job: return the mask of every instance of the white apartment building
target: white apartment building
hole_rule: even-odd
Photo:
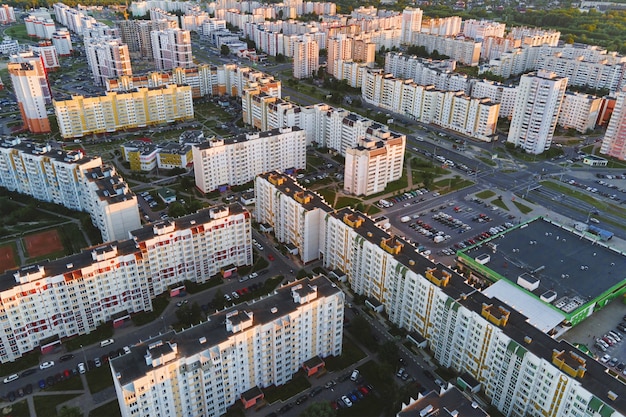
[[[56,30],[54,21],[48,17],[48,18],[37,17],[31,15],[23,19],[26,27],[27,35],[33,37],[41,39],[52,39],[52,35]]]
[[[2,4],[1,6],[0,4],[0,24],[7,25],[16,21],[13,7],[6,4]]]
[[[92,72],[92,76],[95,84],[103,86],[106,85],[106,80],[110,78],[116,78],[125,75],[132,75],[132,71],[128,46],[122,43],[119,39],[107,37],[101,38],[85,38],[85,52],[87,56],[87,61]]]
[[[488,37],[497,37],[502,38],[505,34],[506,24],[487,20],[480,20],[470,19],[462,22],[462,33],[467,37],[478,40],[483,40]]]
[[[327,44],[327,72],[331,75],[335,75],[337,71],[336,69],[337,61],[342,60],[342,61],[352,59],[353,51],[353,45],[354,39],[346,34],[338,34],[340,35],[328,39]]]
[[[428,85],[432,76],[425,74],[433,71],[447,73],[453,72],[456,68],[456,61],[452,60],[435,60],[418,57],[414,55],[407,55],[400,52],[388,52],[385,56],[385,73],[391,74],[397,78],[411,79],[418,84],[424,85]]]
[[[295,79],[309,78],[313,76],[313,73],[318,71],[319,67],[319,43],[311,37],[304,35],[306,36],[301,37],[293,43],[293,75]]]
[[[43,62],[40,57],[27,57],[20,55],[12,55],[7,67],[12,83],[23,122],[26,128],[32,133],[47,133],[51,131],[45,104],[51,103],[51,92]]]
[[[401,35],[400,39],[402,44],[411,44],[413,41],[413,34],[421,31],[421,27],[423,15],[423,11],[418,8],[405,8],[402,13]]]
[[[541,45],[557,46],[560,39],[560,32],[552,30],[540,28],[533,28],[522,26],[515,26],[510,29],[508,36],[512,38],[521,40],[523,45],[534,46],[543,46]]]
[[[611,156],[622,160],[626,160],[626,89],[623,89],[616,94],[616,103],[612,114],[604,137],[602,143],[600,153]]]
[[[337,80],[346,80],[348,85],[354,88],[360,88],[362,84],[363,73],[369,68],[368,64],[359,62],[355,62],[351,60],[339,60],[335,62],[336,69],[334,75]]]
[[[345,273],[353,291],[377,301],[388,315],[390,321],[410,332],[416,332],[425,338],[439,364],[461,373],[467,372],[481,383],[490,402],[505,415],[541,417],[549,413],[554,416],[593,415],[603,412],[610,416],[623,416],[626,409],[626,402],[619,393],[623,392],[623,383],[607,373],[605,367],[564,341],[557,341],[530,324],[527,317],[495,298],[489,298],[466,283],[464,277],[415,253],[414,247],[400,238],[391,236],[375,225],[369,217],[347,208],[329,213],[325,222],[324,267],[330,270],[337,269]]]
[[[69,100],[59,101],[54,101],[54,108],[62,138],[82,137],[94,133],[112,132],[123,129],[142,127],[159,124],[193,119],[194,115],[191,86],[169,84],[153,88],[141,87],[132,92],[125,93],[107,92],[104,96],[86,97],[78,95]]]
[[[286,175],[275,171],[258,175],[255,180],[255,214],[256,220],[261,226],[263,230],[272,230],[277,240],[282,243],[287,244],[291,253],[300,257],[303,263],[307,264],[320,258],[321,246],[323,242],[323,229],[322,224],[327,213],[333,210],[322,197],[315,193],[302,188],[294,179]]]
[[[568,79],[559,77],[555,73],[540,71],[522,76],[519,84],[507,141],[531,154],[539,154],[549,149],[556,126]]]
[[[464,91],[445,91],[436,89],[433,85],[425,86],[416,84],[412,80],[398,79],[379,70],[369,70],[364,72],[362,86],[362,98],[366,102],[394,112],[408,116],[424,123],[431,123],[483,141],[491,141],[495,133],[500,105],[487,98],[473,98],[466,95]]]
[[[468,39],[458,39],[454,37],[449,37],[441,36],[430,33],[425,33],[422,32],[413,34],[413,44],[420,46],[424,46],[429,54],[436,50],[441,54],[445,55],[465,65],[477,66],[479,62],[481,49],[481,43]]]
[[[420,32],[437,36],[446,37],[450,36],[453,37],[461,33],[462,18],[458,16],[449,16],[451,17],[423,19]],[[415,35],[414,33],[413,41],[415,43]]]
[[[196,186],[204,193],[212,191],[221,186],[245,184],[261,173],[277,170],[282,172],[291,169],[297,170],[306,168],[306,133],[301,129],[295,126],[275,129],[258,133],[250,133],[227,139],[214,139],[202,144],[193,146],[193,157]]]
[[[289,283],[279,288],[270,296],[251,303],[242,304],[211,315],[208,320],[192,328],[176,333],[165,334],[111,361],[111,368],[121,415],[125,417],[137,417],[163,415],[191,417],[200,416],[215,417],[225,414],[228,408],[240,399],[246,408],[252,408],[263,396],[261,389],[273,385],[279,386],[289,382],[294,374],[302,368],[309,369],[310,364],[323,365],[322,358],[332,355],[337,356],[342,353],[344,294],[324,276]]]
[[[58,56],[69,56],[73,53],[73,49],[70,32],[65,28],[61,28],[52,34],[52,44],[56,49]]]
[[[189,68],[194,66],[192,54],[190,32],[186,29],[170,29],[150,31],[153,56],[157,70],[169,70],[175,68]]]
[[[30,46],[31,52],[36,56],[40,57],[45,69],[48,71],[53,71],[59,69],[60,65],[57,52],[55,48],[50,41],[45,42],[41,41],[37,46]]]
[[[355,195],[371,195],[384,191],[388,184],[401,178],[403,174],[404,162],[404,155],[406,144],[406,136],[389,131],[379,126],[372,126],[368,131],[368,135],[359,139],[357,146],[346,150],[344,174],[344,192]]]
[[[52,261],[45,261],[1,274],[0,280],[3,284],[0,293],[1,321],[3,325],[0,329],[0,361],[4,363],[13,360],[38,347],[44,348],[41,342],[58,336],[57,343],[64,338],[91,332],[100,324],[131,313],[152,310],[152,298],[169,290],[170,286],[188,280],[201,283],[220,272],[221,268],[231,265],[239,266],[252,264],[252,253],[250,241],[250,214],[238,205],[203,210],[182,218],[150,224],[126,234],[126,239],[87,248],[80,253]]]
[[[474,80],[471,84],[471,91],[470,96],[474,98],[487,98],[495,103],[499,103],[500,105],[498,117],[511,118],[513,114],[513,110],[517,93],[517,86],[510,85],[506,85],[492,81],[484,80]]]
[[[140,222],[136,198],[111,166],[103,166],[100,158],[85,157],[81,151],[67,152],[44,145],[13,138],[0,143],[0,185],[10,190],[31,196],[39,200],[62,205],[71,209],[90,213],[93,224],[100,229],[104,241],[127,238],[128,231],[140,227]]]
[[[558,117],[557,124],[566,129],[574,129],[580,133],[585,133],[595,128],[602,104],[602,98],[596,97],[591,95],[566,91],[563,100]]]
[[[122,42],[128,45],[129,52],[133,53],[138,52],[141,57],[152,58],[154,55],[152,46],[151,31],[161,31],[178,27],[176,22],[170,20],[162,19],[160,20],[127,20],[117,21],[116,25],[119,29]]]

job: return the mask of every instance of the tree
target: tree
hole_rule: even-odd
[[[63,405],[59,411],[58,416],[61,417],[81,417],[84,415],[83,414],[82,410],[78,407],[70,407]]]
[[[182,204],[178,202],[173,202],[175,203],[170,204],[168,210],[168,215],[173,218],[176,218],[181,217],[187,214],[187,210],[185,208]]]
[[[221,47],[221,54],[224,56],[228,56],[230,53],[230,49],[227,45],[223,44]]]
[[[300,413],[299,417],[336,417],[336,411],[331,406],[329,402],[325,401],[323,402],[315,403],[306,408],[302,413]]]
[[[387,341],[380,346],[378,351],[380,359],[385,362],[393,366],[396,364],[399,358],[399,349],[396,343],[391,341]]]
[[[368,349],[373,351],[376,350],[377,343],[373,336],[370,325],[363,316],[356,316],[352,321],[352,325],[350,331],[356,339]]]
[[[422,180],[425,188],[430,188],[433,182],[435,176],[434,173],[427,171],[422,174]]]
[[[284,63],[286,60],[284,55],[279,53],[279,54],[276,55],[276,62],[279,63]]]

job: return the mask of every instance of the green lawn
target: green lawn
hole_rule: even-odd
[[[28,41],[29,43],[34,40],[28,36],[25,24],[22,25],[17,25],[9,27],[5,29],[4,33],[14,39],[21,41]]]
[[[336,194],[335,192],[327,188],[323,188],[323,189],[314,190],[319,194],[320,194],[329,205],[333,206]]]
[[[16,417],[30,417],[30,413],[27,401],[25,399],[6,407],[10,409],[6,415]],[[5,410],[3,407],[3,413]]]
[[[335,208],[338,209],[349,206],[355,207],[356,205],[357,204],[361,202],[361,200],[357,198],[342,196],[344,197],[340,197],[337,199],[337,203]]]
[[[77,377],[72,377],[64,381],[57,383],[52,386],[45,388],[46,391],[58,391],[79,390],[83,390],[84,388],[82,381],[80,377],[76,376]]]
[[[433,184],[438,190],[440,193],[445,194],[464,188],[468,187],[474,184],[474,182],[458,177],[444,179],[434,182]]]
[[[34,402],[36,413],[38,417],[54,417],[58,416],[56,409],[57,406],[69,400],[78,396],[80,396],[76,394],[68,394],[64,395],[40,396],[34,396]]]
[[[496,195],[496,193],[490,190],[485,190],[476,194],[476,197],[484,200],[492,197]]]
[[[324,359],[327,371],[338,371],[347,368],[365,357],[365,353],[351,340],[345,337],[343,339],[343,347],[342,354],[337,357],[329,357]]]
[[[501,208],[508,211],[510,210],[504,201],[500,198],[496,198],[492,200],[489,203],[493,205]]]
[[[110,368],[106,365],[91,370],[85,374],[89,388],[89,389],[92,394],[103,390],[113,385],[113,381]]]
[[[286,400],[309,388],[311,384],[305,375],[303,371],[300,371],[294,375],[291,381],[280,386],[271,386],[263,390],[267,402],[271,404],[279,400]]]
[[[162,295],[153,299],[152,303],[153,307],[153,311],[146,311],[134,314],[131,319],[136,326],[141,326],[145,324],[149,323],[158,318],[169,304],[169,299],[166,295]]]
[[[9,375],[14,373],[18,373],[29,368],[33,367],[38,366],[41,355],[40,351],[36,350],[33,350],[13,362],[8,362],[1,365],[1,375]]]
[[[526,214],[530,213],[533,209],[517,201],[513,201],[514,205],[524,214]]]
[[[114,400],[104,404],[101,406],[90,411],[89,417],[121,417],[121,412],[117,400]]]

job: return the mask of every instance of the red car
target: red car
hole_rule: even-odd
[[[268,255],[268,260],[270,261],[274,261],[275,259],[275,257],[271,254]]]

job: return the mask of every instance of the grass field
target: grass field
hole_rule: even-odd
[[[303,371],[300,371],[294,375],[291,381],[280,386],[271,386],[263,390],[265,394],[265,400],[269,403],[273,403],[279,400],[286,400],[309,388],[311,384],[305,375]]]
[[[121,417],[121,413],[118,402],[114,400],[90,411],[89,417]]]
[[[113,381],[110,368],[107,364],[106,366],[101,366],[101,367],[90,370],[86,375],[87,382],[89,387],[89,390],[92,394],[103,390],[113,385]]]
[[[35,410],[38,417],[54,417],[58,416],[56,409],[57,406],[79,395],[75,394],[68,394],[64,395],[42,396],[35,396],[34,398]]]
[[[485,190],[476,194],[476,197],[484,200],[492,197],[496,195],[496,193],[490,190]]]

